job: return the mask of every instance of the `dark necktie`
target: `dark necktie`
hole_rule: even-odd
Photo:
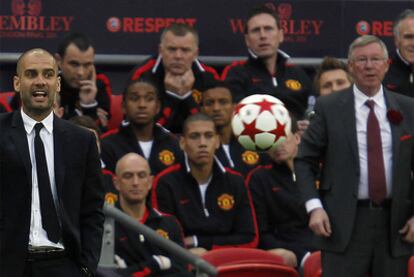
[[[44,127],[42,123],[37,123],[34,128],[36,133],[34,141],[35,152],[37,173],[38,184],[39,192],[40,206],[42,221],[43,228],[46,230],[49,240],[55,243],[59,241],[61,233],[60,227],[54,202],[52,194],[50,181],[47,166],[46,158],[45,154],[44,145],[40,136],[40,130]]]
[[[374,203],[379,204],[385,199],[386,195],[386,182],[384,165],[381,136],[379,123],[374,111],[375,102],[372,100],[367,100],[366,103],[370,110],[368,117],[367,124],[367,145],[368,167],[368,175],[369,197]]]

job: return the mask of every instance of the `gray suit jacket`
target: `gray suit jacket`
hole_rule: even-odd
[[[295,163],[298,183],[305,201],[314,198],[320,198],[331,222],[332,234],[330,238],[317,237],[317,245],[322,249],[337,252],[344,251],[349,242],[353,228],[357,205],[358,186],[360,171],[356,129],[354,98],[352,88],[318,99],[315,108],[316,115],[303,137]],[[390,230],[392,254],[398,256],[410,254],[411,245],[404,242],[398,231],[414,213],[413,208],[414,195],[412,174],[414,166],[414,99],[399,95],[389,91],[384,90],[387,109],[400,112],[404,119],[398,124],[390,122],[393,148],[392,153],[393,160],[392,175],[392,201]],[[322,163],[321,179],[319,191],[314,185],[320,162]]]

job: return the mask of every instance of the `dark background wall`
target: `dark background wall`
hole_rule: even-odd
[[[80,31],[90,36],[94,42],[97,54],[98,71],[105,71],[111,79],[115,93],[122,89],[127,74],[132,67],[157,51],[159,35],[163,28],[172,22],[185,22],[195,26],[200,34],[200,50],[201,60],[221,70],[225,64],[245,57],[246,53],[243,36],[244,18],[250,8],[259,3],[265,3],[279,14],[285,35],[285,41],[280,48],[293,57],[293,61],[305,67],[311,75],[314,65],[327,55],[345,58],[348,45],[356,36],[364,34],[373,34],[381,37],[388,44],[390,51],[394,49],[392,39],[392,22],[401,11],[407,8],[414,8],[414,1],[292,1],[226,0],[211,0],[205,1],[183,0],[174,1],[158,0],[75,0],[67,1],[45,0],[0,0],[0,91],[11,90],[12,76],[15,69],[15,60],[21,52],[33,47],[42,47],[55,52],[59,40],[69,32]]]

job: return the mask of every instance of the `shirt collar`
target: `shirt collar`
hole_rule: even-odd
[[[402,62],[408,66],[410,66],[410,63],[406,60],[404,58],[401,54],[398,48],[396,51],[398,55]]]
[[[277,53],[280,54],[282,56],[286,59],[290,59],[290,56],[285,52],[279,49],[278,48]],[[248,49],[249,54],[253,57],[252,58],[256,59],[260,58],[249,48]]]
[[[184,159],[186,171],[188,173],[192,172],[191,171],[191,166],[190,166],[187,153],[184,152]],[[226,172],[225,168],[220,161],[215,155],[214,157],[214,161],[215,163],[219,168],[222,173],[224,173]]]
[[[353,86],[353,90],[355,98],[356,108],[360,108],[366,104],[364,103],[368,100],[372,100],[376,103],[375,104],[384,109],[386,109],[386,107],[383,89],[382,84],[379,90],[373,97],[369,97],[359,90],[355,84]]]
[[[27,134],[29,134],[32,132],[35,125],[38,122],[30,117],[21,109],[21,115],[23,120],[24,126],[25,129]],[[43,123],[43,124],[46,130],[51,134],[53,131],[53,111],[51,111],[49,115],[40,122]]]

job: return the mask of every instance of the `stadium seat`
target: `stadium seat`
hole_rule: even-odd
[[[250,263],[257,264],[264,264],[283,265],[283,261],[282,257],[276,255],[263,250],[258,249],[246,248],[225,248],[221,249],[212,250],[207,252],[201,256],[202,258],[210,263],[215,266],[231,265],[238,264]]]
[[[110,109],[111,113],[111,117],[108,123],[108,130],[114,129],[118,128],[123,119],[122,100],[122,95],[111,95],[111,107]]]
[[[408,263],[408,272],[407,276],[410,277],[414,277],[414,256],[411,256]]]
[[[0,92],[0,103],[5,107],[7,111],[12,111],[11,107],[10,106],[10,102],[12,99],[14,95],[14,92],[12,91],[10,92]]]
[[[318,251],[317,252],[313,252],[305,261],[304,266],[304,277],[320,277],[322,276],[321,257],[321,253],[322,252]]]
[[[218,277],[270,277],[268,276],[277,277],[299,277],[299,273],[293,268],[285,265],[270,264],[254,263],[245,263],[243,264],[224,265],[218,267]]]

